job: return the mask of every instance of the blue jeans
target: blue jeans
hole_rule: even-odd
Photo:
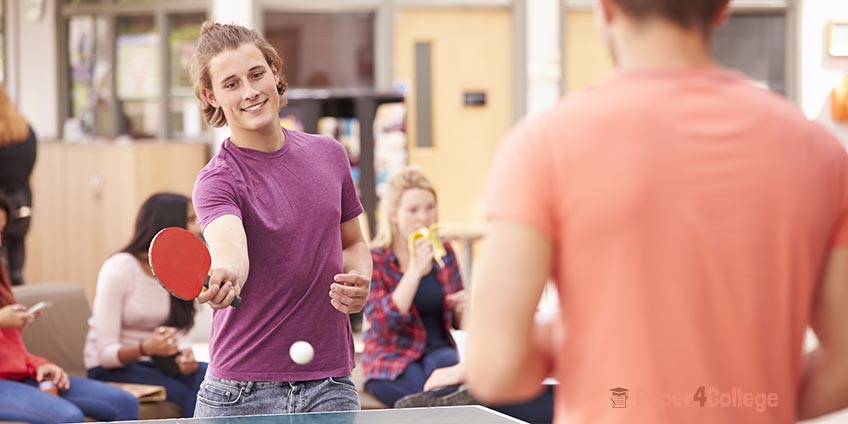
[[[540,423],[551,423],[553,419],[553,405],[554,399],[553,386],[546,386],[545,390],[535,398],[519,403],[495,405],[485,405],[490,408],[502,413],[526,422],[535,424]]]
[[[270,414],[343,411],[360,410],[360,405],[357,391],[350,376],[329,378],[318,380],[287,382],[260,382],[224,380],[208,374],[200,387],[195,417],[213,417]]]
[[[22,381],[0,380],[0,421],[16,421],[43,424],[78,422],[84,421],[84,415],[103,421],[138,420],[139,402],[133,395],[123,390],[104,383],[84,378],[70,377],[70,388],[66,391],[61,391],[59,396],[43,392],[37,388],[38,384],[35,380],[29,379]]]
[[[96,367],[88,370],[88,377],[96,380],[142,384],[158,385],[166,387],[167,400],[182,406],[184,417],[193,417],[199,387],[205,375],[208,364],[200,361],[198,369],[194,374],[182,375],[182,374],[172,377],[166,375],[154,367],[153,363],[148,361],[135,361],[124,367],[113,369],[105,369],[101,367]]]
[[[386,405],[390,407],[394,405],[397,400],[407,395],[423,391],[424,384],[434,370],[458,364],[457,352],[453,347],[447,346],[426,353],[417,361],[409,364],[402,374],[394,380],[369,380],[365,385],[366,390]]]

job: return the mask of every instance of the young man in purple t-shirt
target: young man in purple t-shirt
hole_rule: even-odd
[[[363,210],[356,193],[346,155],[340,143],[328,138],[282,129],[277,116],[286,87],[279,53],[254,31],[240,26],[204,23],[192,61],[191,78],[205,118],[211,126],[229,125],[233,135],[223,143],[220,151],[199,174],[193,192],[194,205],[212,256],[209,288],[197,298],[215,309],[210,340],[210,365],[197,399],[196,417],[353,410],[359,408],[358,394],[349,376],[355,363],[349,314],[361,311],[369,292],[372,261],[357,219]],[[304,366],[294,362],[288,352],[295,341],[306,341],[314,347],[314,358]],[[228,307],[238,293],[244,300],[238,309]]]

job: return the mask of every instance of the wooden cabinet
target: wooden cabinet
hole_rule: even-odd
[[[169,191],[190,196],[196,174],[208,161],[208,148],[207,144],[167,143],[88,144],[39,143],[36,166],[32,178],[34,201],[31,229],[27,239],[27,254],[25,276],[28,283],[64,281],[77,283],[83,286],[90,301],[93,297],[99,268],[107,257],[122,248],[131,238],[138,208],[154,192]]]

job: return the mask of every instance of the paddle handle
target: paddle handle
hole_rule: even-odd
[[[238,308],[241,304],[242,300],[239,295],[236,295],[232,302],[230,306],[234,308]],[[208,274],[204,282],[204,287],[207,288],[209,287],[209,283],[210,277]]]

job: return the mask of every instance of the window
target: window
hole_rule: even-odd
[[[200,24],[205,18],[205,14],[187,14],[171,16],[169,43],[170,71],[169,133],[172,137],[181,138],[196,138],[209,131],[208,126],[202,118],[199,109],[199,104],[194,95],[189,73],[190,58],[196,46],[196,41],[200,33]]]
[[[102,135],[109,134],[112,121],[111,98],[110,94],[111,90],[112,69],[108,58],[108,20],[90,15],[78,15],[70,18],[68,22],[68,61],[69,65],[71,116],[76,117],[78,131],[83,134]]]
[[[118,134],[131,136],[135,138],[146,138],[155,137],[162,118],[157,107],[163,94],[161,89],[160,40],[155,24],[153,16],[134,16],[117,18],[116,59],[116,98],[119,117]]]
[[[725,24],[718,29],[713,40],[712,51],[719,63],[725,66],[738,69],[746,74],[763,86],[786,96],[786,19],[783,11],[774,13],[735,13],[729,16]]]
[[[67,138],[92,136],[173,139],[209,137],[211,132],[203,122],[191,85],[188,73],[189,63],[202,22],[206,19],[207,1],[184,0],[180,2],[160,0],[66,0],[63,10],[67,25],[66,45],[69,85],[68,129],[80,131],[63,135]]]
[[[270,11],[264,14],[265,36],[283,56],[288,84],[293,87],[325,88],[334,87],[374,87],[374,14],[370,12],[326,13],[310,13]]]

